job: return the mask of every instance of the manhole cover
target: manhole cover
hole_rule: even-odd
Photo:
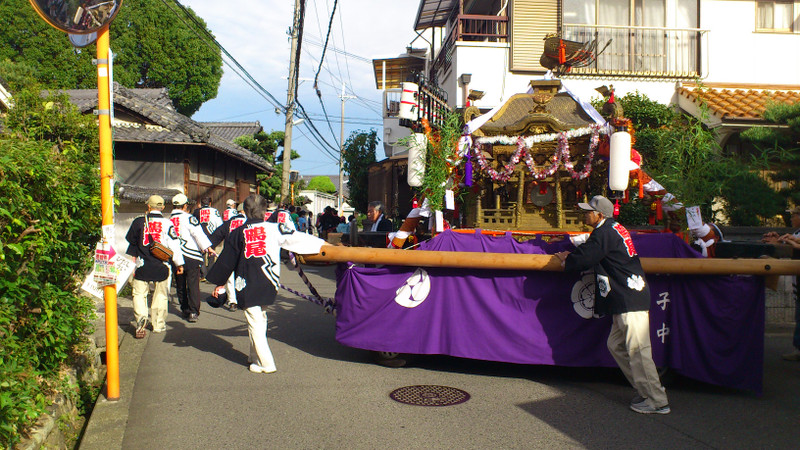
[[[389,394],[390,398],[398,402],[411,405],[426,406],[447,406],[459,404],[465,402],[470,399],[470,394],[465,391],[452,387],[432,385],[417,385],[398,388]]]

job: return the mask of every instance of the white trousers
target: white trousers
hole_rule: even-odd
[[[649,311],[636,311],[611,316],[613,320],[611,331],[607,343],[608,348],[625,376],[630,383],[637,391],[639,395],[647,399],[651,406],[658,408],[669,404],[666,393],[660,381],[656,366],[653,361],[649,325]]]
[[[150,320],[154,331],[158,332],[166,329],[165,321],[168,309],[168,300],[171,277],[171,273],[165,281],[153,282],[155,286],[149,311]],[[133,297],[133,306],[135,319],[138,324],[140,318],[148,318],[148,306],[147,299],[149,292],[149,282],[135,279],[131,282]]]
[[[225,286],[227,295],[227,302],[230,303],[237,304],[236,296],[235,283],[234,274],[231,274],[226,282]]]
[[[260,306],[254,306],[245,309],[245,314],[248,326],[248,330],[250,342],[250,353],[249,357],[250,363],[258,365],[267,370],[275,370],[275,364],[273,356],[268,344],[266,335],[267,331],[267,315],[265,310]]]

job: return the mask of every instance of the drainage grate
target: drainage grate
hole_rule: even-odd
[[[454,405],[466,402],[470,398],[470,394],[465,391],[452,387],[432,385],[417,385],[398,388],[389,394],[390,398],[398,402],[411,405],[426,406],[447,406]]]

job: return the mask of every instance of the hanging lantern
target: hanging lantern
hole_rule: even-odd
[[[402,85],[402,90],[398,115],[399,119],[405,119],[413,121],[417,121],[419,119],[418,114],[418,94],[419,88],[416,83],[408,82],[404,82]]]
[[[610,142],[609,171],[609,186],[611,190],[622,191],[627,188],[629,179],[631,147],[631,135],[626,131],[616,131],[611,135]]]
[[[414,133],[411,138],[408,156],[408,164],[407,177],[408,185],[412,187],[417,187],[422,185],[425,172],[425,168],[427,145],[427,139],[425,133]]]

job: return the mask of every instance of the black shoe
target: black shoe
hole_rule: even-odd
[[[194,313],[190,313],[187,320],[191,323],[196,323],[198,320],[199,315]]]
[[[237,304],[235,303],[228,303],[223,306],[227,311],[234,312],[238,310],[239,309]]]

